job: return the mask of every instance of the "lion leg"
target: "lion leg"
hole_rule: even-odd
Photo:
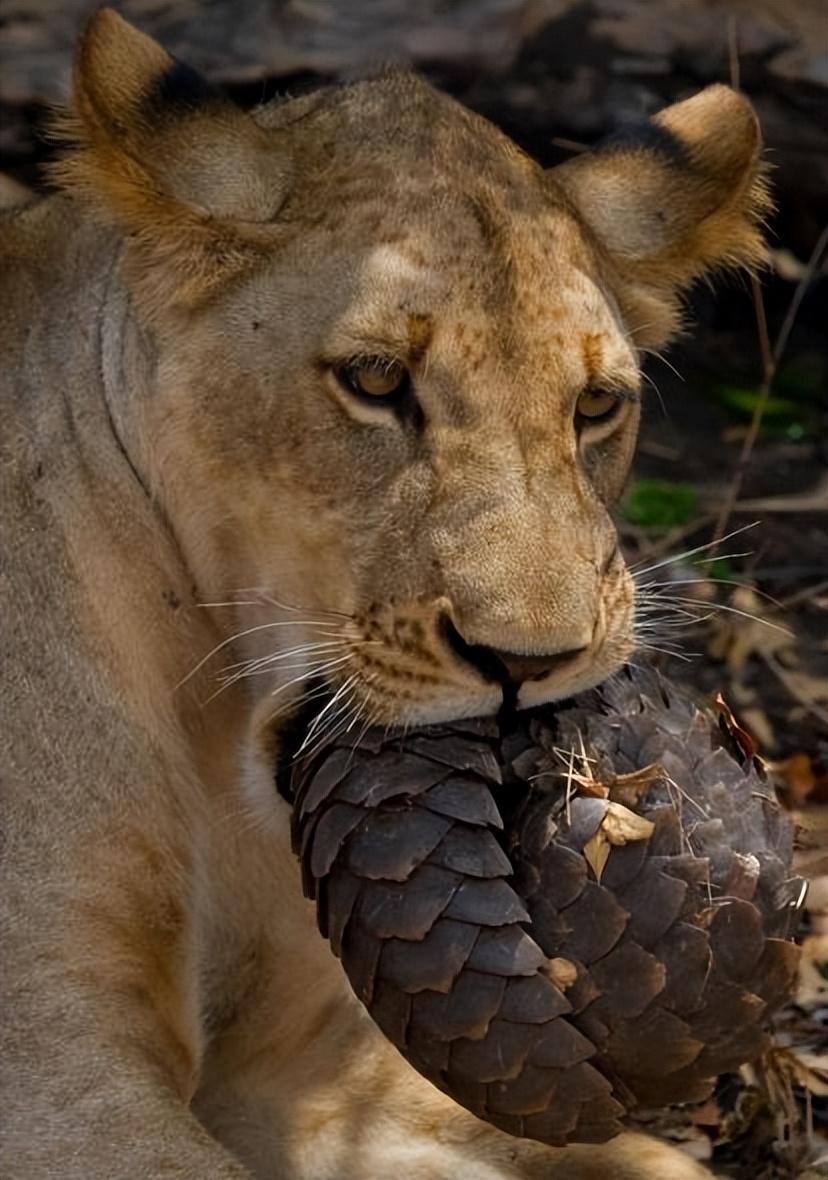
[[[192,959],[187,877],[179,854],[155,838],[157,816],[149,807],[145,822],[99,823],[92,837],[78,835],[68,814],[47,819],[65,837],[62,846],[52,837],[50,858],[38,857],[31,829],[23,842],[13,824],[7,834],[2,888],[4,919],[0,1006],[0,1175],[9,1180],[242,1180],[250,1174],[207,1134],[188,1109],[199,1065],[198,1007]],[[33,801],[24,820],[39,828],[37,801]]]
[[[608,1144],[553,1150],[531,1141],[512,1138],[473,1116],[419,1075],[385,1038],[351,990],[342,967],[316,929],[313,905],[302,896],[300,876],[290,847],[288,806],[273,796],[272,771],[263,766],[257,792],[269,821],[247,826],[230,840],[226,824],[211,859],[217,913],[227,914],[227,927],[204,953],[217,981],[233,981],[233,991],[215,993],[204,1012],[212,1034],[204,1054],[194,1109],[208,1131],[246,1165],[255,1180],[403,1180],[708,1180],[709,1172],[677,1150],[642,1135],[624,1134]],[[221,963],[233,944],[235,930],[235,959]],[[239,916],[243,914],[246,936],[240,939]],[[255,945],[249,942],[251,931],[260,932]]]
[[[205,1125],[262,1180],[378,1180],[398,1175],[411,1180],[710,1180],[710,1172],[681,1152],[644,1135],[625,1133],[609,1143],[554,1150],[532,1141],[513,1138],[478,1120],[416,1073],[381,1034],[353,996],[332,1000],[330,990],[322,979],[311,989],[305,988],[307,1007],[313,1007],[315,993],[325,997],[315,1016],[313,1038],[303,1037],[303,1047],[287,1062],[276,1042],[269,1048],[266,1035],[254,1037],[257,1047],[246,1062],[219,1078],[205,1062],[206,1084],[194,1103]]]
[[[583,1145],[563,1150],[551,1171],[533,1171],[527,1174],[533,1177],[555,1180],[712,1180],[712,1173],[705,1167],[677,1149],[643,1134],[629,1132],[603,1145]]]

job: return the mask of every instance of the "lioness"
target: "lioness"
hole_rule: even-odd
[[[2,222],[3,688],[3,851],[2,1172],[6,1180],[243,1180],[427,1180],[609,1177],[690,1180],[704,1171],[687,1157],[637,1134],[557,1152],[501,1134],[460,1109],[411,1070],[366,1017],[316,928],[288,842],[289,808],[274,786],[281,727],[301,705],[319,708],[309,741],[350,726],[413,724],[542,703],[597,683],[620,666],[634,646],[634,591],[608,514],[627,473],[639,411],[639,358],[676,332],[682,287],[714,266],[756,263],[762,251],[757,222],[765,206],[756,120],[744,99],[720,86],[669,108],[639,130],[546,174],[493,127],[410,75],[389,75],[244,113],[110,10],[94,17],[78,47],[72,114],[62,121],[69,147],[56,172],[63,193],[6,214]]]

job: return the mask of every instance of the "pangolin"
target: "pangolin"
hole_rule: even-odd
[[[307,895],[316,900],[318,923],[372,1019],[415,1068],[469,1110],[508,1132],[556,1145],[607,1140],[642,1112],[669,1104],[703,1101],[719,1075],[759,1056],[767,1045],[767,1019],[792,991],[799,951],[791,939],[804,886],[791,872],[792,830],[758,761],[727,718],[697,705],[655,669],[627,669],[603,686],[565,703],[507,716],[428,726],[405,734],[371,728],[356,738],[350,732],[293,759],[287,792],[293,801],[293,838]]]

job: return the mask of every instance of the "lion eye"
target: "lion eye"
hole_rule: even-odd
[[[623,399],[616,391],[600,389],[587,389],[579,397],[576,404],[576,419],[587,424],[592,424],[609,419],[620,405]]]
[[[338,380],[354,395],[376,400],[390,400],[404,392],[408,388],[409,380],[408,370],[402,363],[396,360],[377,357],[356,361],[340,367],[335,370]]]

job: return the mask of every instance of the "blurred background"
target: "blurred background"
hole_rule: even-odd
[[[244,106],[356,76],[382,65],[413,67],[501,127],[545,166],[559,162],[617,128],[715,81],[736,84],[753,100],[763,126],[777,207],[769,225],[770,265],[759,284],[743,276],[697,289],[690,300],[692,330],[664,357],[647,360],[644,422],[634,471],[618,517],[629,559],[665,601],[664,633],[654,654],[671,676],[709,698],[719,691],[772,769],[800,827],[800,864],[814,879],[803,931],[805,954],[799,1004],[782,1015],[773,1052],[760,1070],[723,1080],[716,1101],[663,1129],[729,1176],[765,1180],[828,1175],[828,875],[828,775],[828,0],[387,0],[133,0],[113,6],[226,89]],[[73,41],[93,6],[85,0],[0,0],[0,197],[10,202],[42,184],[40,168],[51,152],[41,136],[47,106],[66,97]]]

